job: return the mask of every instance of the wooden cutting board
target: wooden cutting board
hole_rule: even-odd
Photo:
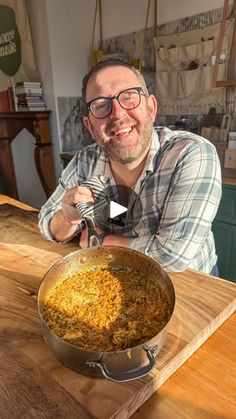
[[[51,243],[41,237],[37,228],[37,215],[4,204],[0,209],[0,285],[1,289],[0,302],[1,317],[0,328],[0,417],[51,417],[96,418],[100,419],[115,418],[124,419],[130,417],[175,370],[191,356],[222,323],[236,310],[236,284],[188,270],[181,273],[170,273],[176,292],[176,306],[171,327],[162,351],[157,355],[155,367],[150,375],[142,379],[127,383],[114,383],[104,379],[96,379],[84,376],[66,368],[53,357],[44,341],[37,311],[37,291],[43,275],[58,258],[78,248],[76,242],[63,245]]]

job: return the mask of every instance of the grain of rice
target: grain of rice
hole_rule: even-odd
[[[43,301],[43,318],[50,329],[58,336],[64,340],[78,347],[93,351],[117,351],[134,347],[151,339],[161,331],[168,321],[171,315],[170,305],[164,292],[154,278],[148,278],[142,273],[129,269],[122,268],[121,266],[112,268],[108,265],[99,265],[95,268],[88,268],[80,271],[53,288]]]

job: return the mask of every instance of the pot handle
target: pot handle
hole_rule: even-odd
[[[93,218],[87,215],[87,216],[83,218],[82,223],[84,223],[87,228],[88,232],[88,248],[93,247],[101,246],[102,245],[102,241],[98,234],[97,234],[94,221]]]
[[[108,371],[106,365],[101,361],[95,361],[87,360],[86,365],[93,367],[99,367],[101,370],[105,378],[115,382],[126,382],[141,378],[149,374],[154,366],[155,362],[154,354],[158,347],[158,345],[156,345],[152,347],[143,347],[149,360],[149,363],[143,367],[140,368],[132,371],[118,374],[114,375]]]

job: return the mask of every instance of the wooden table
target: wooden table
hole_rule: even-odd
[[[103,419],[112,418],[155,419],[182,418],[231,419],[236,417],[236,368],[235,339],[236,316],[233,312],[235,308],[236,285],[208,276],[203,276],[191,270],[180,274],[170,274],[178,292],[179,281],[188,281],[190,287],[193,280],[197,286],[198,277],[218,286],[223,300],[229,298],[229,304],[224,316],[220,316],[223,323],[212,336],[179,368],[180,360],[175,356],[176,370],[166,382],[167,375],[161,380],[164,382],[150,398],[150,386],[155,384],[155,375],[130,383],[122,384],[83,376],[62,366],[51,354],[43,339],[37,311],[37,290],[43,276],[49,267],[60,257],[76,249],[77,243],[73,242],[63,245],[53,244],[43,239],[37,230],[37,213],[30,207],[12,199],[0,195],[0,383],[0,418],[6,419],[25,418],[96,418]],[[191,316],[191,306],[187,315]],[[197,308],[201,309],[201,301]]]

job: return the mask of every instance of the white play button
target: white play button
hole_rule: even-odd
[[[109,212],[110,218],[114,218],[121,214],[125,213],[127,210],[127,208],[121,205],[116,202],[112,201],[110,201],[110,205]]]

